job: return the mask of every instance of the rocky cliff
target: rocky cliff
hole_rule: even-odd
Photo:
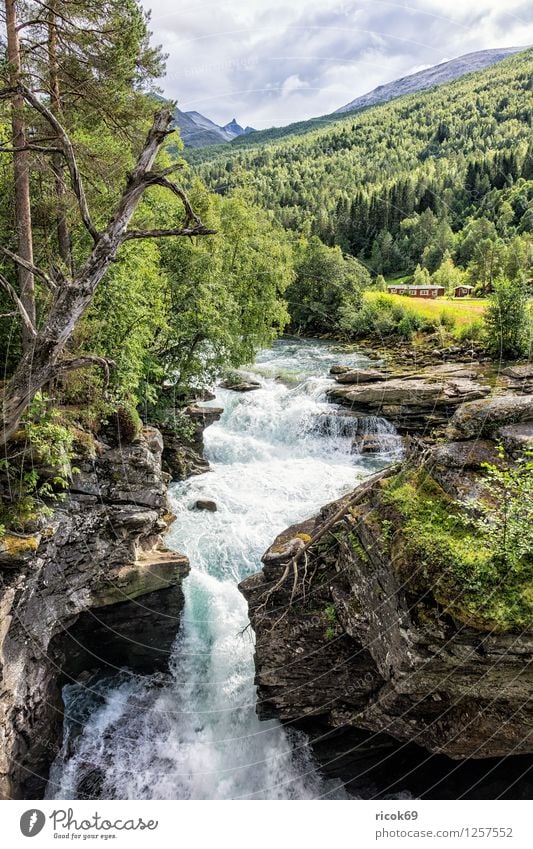
[[[364,374],[346,390],[342,383],[331,394],[361,413],[384,412],[392,405],[397,423],[409,432],[417,418],[433,414],[440,428],[448,418],[445,440],[418,443],[403,464],[380,473],[339,501],[323,508],[320,514],[282,533],[263,557],[263,570],[239,585],[248,602],[252,626],[256,635],[256,672],[259,712],[264,718],[275,716],[317,734],[326,761],[339,760],[363,729],[375,733],[374,746],[386,735],[456,759],[475,759],[533,753],[533,711],[531,703],[533,644],[532,551],[516,567],[498,570],[475,530],[476,501],[487,496],[484,464],[500,463],[498,445],[503,443],[514,457],[533,443],[533,396],[504,394],[489,397],[466,377],[418,381],[376,383],[368,393]],[[345,735],[331,747],[324,741],[330,733]]]
[[[61,686],[87,671],[109,671],[124,666],[140,672],[164,668],[178,627],[183,601],[181,581],[188,571],[188,558],[165,549],[164,533],[172,518],[167,502],[167,486],[170,476],[162,470],[163,439],[156,428],[144,428],[138,439],[127,445],[96,439],[79,463],[68,495],[34,534],[6,534],[0,542],[0,657],[2,676],[0,699],[0,794],[5,798],[32,798],[40,795],[60,739],[62,720]]]

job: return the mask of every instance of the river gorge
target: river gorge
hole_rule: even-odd
[[[406,434],[429,413],[438,427],[451,416],[459,434],[461,411],[490,391],[455,365],[436,367],[432,378],[415,373],[366,389],[365,380],[384,380],[366,354],[321,341],[285,338],[259,354],[253,367],[240,373],[241,391],[218,387],[216,398],[194,409],[206,462],[167,488],[174,519],[167,511],[161,434],[151,427],[128,448],[102,444],[74,478],[70,498],[41,540],[5,596],[6,611],[19,610],[4,640],[5,671],[13,670],[13,690],[4,695],[6,728],[12,728],[3,768],[13,794],[30,798],[44,791],[48,799],[318,799],[489,796],[530,794],[531,759],[524,729],[530,722],[521,702],[527,680],[528,635],[485,634],[428,604],[409,606],[383,551],[376,560],[370,549],[395,528],[374,494],[380,480],[412,447],[381,414],[379,398]],[[355,513],[345,510],[336,537],[342,549],[336,572],[310,554],[310,572],[323,577],[316,588],[303,580],[304,605],[292,605],[291,581],[281,588],[267,616],[257,615],[266,593],[278,580],[277,566],[286,545],[302,544],[354,491],[375,500],[361,507],[359,541],[350,544]],[[492,449],[487,442],[442,443],[429,448],[432,472],[449,489],[473,477]],[[506,396],[520,412],[527,408],[523,396]],[[16,730],[22,715],[35,740]],[[345,373],[335,382],[329,369],[341,362]],[[37,603],[47,612],[43,622],[32,613]],[[498,417],[508,415],[508,406],[497,399]],[[365,528],[368,515],[375,515],[382,524]],[[27,698],[18,683],[23,668]],[[410,407],[397,402],[407,392]],[[480,753],[478,730],[487,748]],[[354,386],[351,373],[364,382]]]

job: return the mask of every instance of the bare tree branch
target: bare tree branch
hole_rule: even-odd
[[[99,239],[99,234],[92,222],[85,195],[83,183],[74,152],[73,146],[66,131],[51,111],[25,86],[21,84],[19,88],[22,95],[27,102],[46,119],[52,127],[63,144],[63,150],[68,166],[73,190],[77,198],[81,216],[83,223],[95,242]]]
[[[20,151],[33,151],[45,153],[59,153],[64,155],[63,149],[58,147],[46,147],[30,143],[22,147],[17,148],[7,147],[0,147],[0,153],[6,153],[11,154],[16,153]]]
[[[150,185],[158,185],[166,188],[179,197],[183,204],[186,214],[186,223],[193,221],[197,226],[201,224],[199,217],[195,213],[185,192],[182,188],[175,183],[169,180],[162,174],[147,174],[147,183]]]
[[[95,366],[99,366],[104,371],[105,386],[108,387],[110,376],[110,369],[116,368],[116,362],[108,358],[101,357],[94,355],[84,355],[72,359],[61,361],[55,365],[54,369],[55,377],[63,373],[74,370]]]
[[[194,227],[181,227],[165,229],[141,230],[137,230],[127,231],[123,237],[123,241],[135,239],[158,238],[173,236],[186,236],[213,235],[218,231],[206,227],[203,225]]]
[[[36,337],[37,333],[36,329],[27,312],[23,304],[15,290],[6,278],[0,273],[0,284],[9,295],[17,308],[19,314],[28,333],[32,337]]]
[[[21,267],[41,278],[52,291],[57,288],[55,281],[43,270],[34,264],[27,261],[4,246],[0,245],[0,251]]]
[[[0,428],[0,446],[8,442],[16,430],[21,418],[35,394],[59,372],[96,363],[95,358],[79,357],[62,364],[62,356],[80,319],[90,304],[100,282],[116,256],[128,233],[127,229],[145,190],[153,183],[154,179],[168,181],[151,171],[157,154],[167,135],[171,132],[172,110],[165,108],[156,113],[143,146],[113,214],[106,227],[97,237],[96,242],[74,279],[65,279],[60,282],[46,318],[29,348],[25,351],[5,389],[2,400],[3,419]],[[203,235],[210,232],[195,214],[183,190],[176,186],[174,190],[182,200],[191,226],[158,231],[162,235]],[[30,103],[37,99],[32,97]]]

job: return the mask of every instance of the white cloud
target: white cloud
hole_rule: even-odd
[[[293,74],[286,78],[281,85],[281,96],[285,99],[295,92],[310,88],[309,83],[301,79],[298,74]]]
[[[166,78],[161,84],[167,96],[177,99],[182,109],[196,109],[222,124],[235,114],[240,122],[260,128],[324,114],[380,84],[471,51],[504,46],[533,44],[533,5],[527,0],[404,0],[292,0],[290,7],[285,0],[217,0],[195,3],[183,0],[176,6],[175,0],[142,0],[147,8],[151,8],[154,39],[169,55]]]

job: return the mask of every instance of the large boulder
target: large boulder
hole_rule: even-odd
[[[361,415],[383,416],[393,423],[400,432],[415,432],[446,424],[457,407],[465,402],[483,398],[491,389],[469,379],[431,380],[423,378],[413,379],[397,378],[376,384],[346,385],[332,387],[327,393],[329,400],[343,404]]]
[[[453,439],[469,438],[493,435],[501,426],[533,421],[533,395],[523,395],[519,396],[508,394],[477,400],[461,404],[454,414],[449,424],[448,435]]]

